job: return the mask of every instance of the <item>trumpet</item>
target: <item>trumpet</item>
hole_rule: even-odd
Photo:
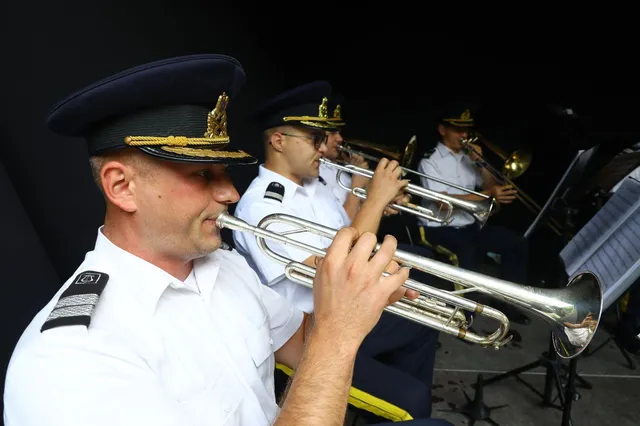
[[[512,338],[508,333],[510,323],[505,314],[495,308],[474,302],[457,294],[461,292],[479,291],[503,301],[540,318],[552,328],[555,350],[561,358],[569,359],[579,355],[590,343],[598,327],[603,307],[603,294],[600,281],[592,272],[583,272],[571,279],[565,289],[549,290],[529,287],[470,271],[397,249],[393,258],[398,263],[462,285],[466,288],[457,292],[441,290],[411,279],[405,280],[404,287],[417,291],[421,295],[414,301],[404,298],[386,307],[385,311],[473,343],[498,349]],[[259,248],[269,257],[285,266],[285,276],[292,281],[312,288],[316,269],[288,258],[270,249],[266,242],[267,239],[295,247],[321,257],[326,256],[326,250],[291,238],[286,235],[309,232],[334,240],[337,230],[293,216],[284,214],[272,214],[264,217],[256,227],[228,213],[222,213],[216,221],[219,228],[226,228],[255,235]],[[497,329],[492,334],[482,335],[469,331],[469,324],[465,321],[464,309],[498,321]],[[294,229],[280,233],[267,230],[270,224],[292,225]],[[575,328],[587,328],[587,332],[576,338]]]
[[[390,205],[395,209],[446,225],[451,222],[454,206],[464,210],[472,215],[480,229],[484,226],[494,210],[496,203],[492,196],[452,183],[434,176],[428,175],[409,168],[416,150],[417,139],[414,134],[402,152],[391,150],[380,145],[359,141],[349,141],[342,145],[338,145],[338,150],[351,154],[360,156],[365,159],[379,162],[381,158],[349,147],[353,145],[378,152],[391,159],[398,161],[404,177],[408,173],[432,180],[477,196],[483,199],[478,201],[466,200],[429,190],[423,187],[410,184],[406,192],[439,202],[441,210],[443,205],[448,208],[444,218],[437,215],[431,210],[414,204],[402,205],[394,204]],[[341,165],[322,158],[325,164],[338,168],[342,171],[347,171],[369,177],[373,173],[368,173],[366,169],[351,165]],[[351,188],[343,184],[340,178],[342,173],[338,171],[337,180],[339,186],[361,198],[366,198],[366,191],[361,188]]]
[[[396,203],[389,204],[392,208],[446,225],[451,222],[454,208],[459,208],[471,214],[480,228],[484,226],[489,218],[495,206],[495,202],[492,197],[460,187],[475,194],[482,195],[484,199],[476,201],[472,200],[467,200],[430,190],[420,186],[409,183],[405,189],[406,193],[418,196],[422,198],[434,201],[440,204],[440,208],[436,214],[431,210],[424,207],[411,203],[400,204]],[[325,158],[320,158],[320,162],[328,166],[339,169],[336,177],[338,185],[362,199],[366,199],[367,193],[365,189],[359,187],[353,188],[348,187],[341,181],[342,173],[346,172],[372,178],[375,173],[371,170],[352,165],[341,165]],[[446,206],[446,210],[442,213],[442,206]]]

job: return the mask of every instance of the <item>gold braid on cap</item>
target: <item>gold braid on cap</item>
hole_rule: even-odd
[[[328,116],[328,98],[324,97],[319,107],[318,116],[291,116],[283,117],[283,121],[287,122],[290,121],[296,121],[308,126],[315,127],[322,129],[330,129],[335,125],[329,125],[330,120],[331,120]]]
[[[472,117],[469,109],[467,109],[463,112],[462,112],[459,118],[449,118],[442,120],[453,124],[466,124],[471,123],[474,121]]]
[[[226,110],[228,103],[230,97],[224,92],[219,97],[216,105],[214,109],[208,113],[207,120],[207,129],[202,138],[193,138],[182,136],[168,136],[164,137],[148,136],[129,136],[125,138],[125,143],[130,146],[150,146],[159,145],[184,147],[189,146],[209,146],[213,148],[222,148],[229,144],[230,140],[227,131],[227,115]]]

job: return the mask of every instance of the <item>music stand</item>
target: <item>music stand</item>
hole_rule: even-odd
[[[475,386],[476,394],[473,401],[467,396],[468,405],[455,411],[463,413],[471,417],[472,421],[479,420],[486,420],[496,424],[489,416],[492,409],[499,408],[486,406],[482,401],[483,387],[510,377],[513,377],[543,398],[543,405],[550,406],[560,409],[565,405],[565,396],[562,391],[562,383],[560,377],[560,370],[567,368],[559,360],[554,348],[552,332],[550,332],[548,349],[536,361],[488,379],[483,380],[479,377]],[[569,231],[572,227],[571,215],[573,211],[568,204],[568,199],[572,189],[581,179],[599,146],[597,145],[587,150],[579,150],[576,154],[545,204],[524,235],[525,239],[541,224],[547,219],[552,210],[558,210],[560,205],[563,205],[564,233],[565,247],[571,238]],[[546,370],[544,394],[540,394],[533,386],[520,377],[518,374],[544,366]],[[571,374],[574,365],[570,365],[569,374],[573,379],[578,380],[585,388],[591,388],[591,384],[578,376]],[[552,397],[554,381],[557,390],[561,405],[557,406],[553,404]]]
[[[558,200],[564,200],[566,205],[566,200],[567,196],[571,190],[580,180],[583,176],[588,164],[592,159],[594,154],[600,145],[596,145],[587,150],[579,150],[575,156],[543,207],[530,226],[524,234],[524,238],[528,238],[541,222],[553,207],[551,206]],[[565,211],[565,220],[570,219],[566,216],[572,212]],[[565,243],[568,242],[566,235],[565,237]]]
[[[567,275],[572,278],[585,271],[591,271],[601,283],[602,295],[602,312],[618,300],[640,276],[640,241],[634,238],[634,231],[640,224],[640,182],[633,179],[626,179],[618,190],[603,207],[575,236],[561,251],[560,256],[564,263]],[[543,404],[551,406],[552,379],[555,382],[562,407],[553,406],[563,410],[562,425],[567,426],[571,424],[571,414],[572,403],[575,398],[575,380],[580,380],[576,373],[577,357],[571,358],[568,369],[569,374],[564,393],[558,371],[557,355],[550,341],[549,352],[538,360],[527,365],[483,381],[479,381],[478,386],[486,386],[506,378],[514,376],[543,398]],[[547,369],[544,396],[517,376],[522,372],[545,365]],[[476,390],[476,398],[471,406],[487,408],[477,397],[483,393]],[[470,412],[467,407],[465,413],[483,415],[482,411]]]

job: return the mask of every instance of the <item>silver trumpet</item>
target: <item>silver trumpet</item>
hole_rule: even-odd
[[[404,282],[404,287],[417,291],[421,295],[414,301],[404,298],[384,309],[389,312],[418,323],[482,346],[491,346],[497,349],[510,340],[508,318],[500,311],[458,295],[460,293],[479,291],[503,301],[540,318],[552,328],[555,349],[560,357],[568,359],[579,355],[590,343],[598,327],[603,307],[603,295],[600,282],[592,272],[583,272],[572,279],[564,289],[552,290],[529,287],[470,271],[397,249],[393,260],[399,263],[467,287],[457,292],[438,289],[411,279]],[[271,214],[262,219],[256,227],[227,213],[222,213],[217,219],[218,228],[226,228],[255,235],[259,247],[267,256],[285,265],[285,276],[295,282],[312,288],[316,269],[283,256],[270,249],[265,240],[270,240],[295,247],[321,257],[326,255],[326,250],[292,239],[288,235],[310,232],[333,240],[337,230],[293,216],[282,214]],[[499,323],[495,332],[485,336],[470,332],[463,309],[495,320]],[[265,229],[272,224],[285,224],[295,227],[290,230],[278,233]]]
[[[495,206],[495,200],[489,196],[457,185],[442,181],[448,185],[452,186],[482,197],[484,199],[479,201],[466,200],[444,194],[413,184],[408,184],[404,191],[409,194],[417,196],[441,204],[438,213],[424,207],[412,203],[400,204],[391,202],[390,207],[395,209],[446,225],[451,222],[454,208],[462,209],[473,216],[478,227],[482,228],[489,218]],[[339,164],[325,158],[319,160],[325,165],[339,169],[336,178],[339,186],[362,199],[366,199],[367,191],[361,187],[351,188],[341,181],[342,174],[346,172],[372,178],[375,171],[348,164]],[[447,208],[441,214],[443,206]]]

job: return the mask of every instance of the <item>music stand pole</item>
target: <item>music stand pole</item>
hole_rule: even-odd
[[[563,391],[559,370],[563,367],[555,351],[553,343],[553,333],[550,332],[548,352],[544,352],[537,360],[524,366],[511,370],[488,379],[483,379],[479,376],[475,386],[476,396],[473,401],[467,397],[469,403],[462,408],[450,411],[463,413],[475,420],[481,420],[494,421],[489,417],[492,408],[499,408],[485,406],[482,400],[483,387],[513,376],[543,399],[543,405],[563,409],[563,416],[569,416],[571,407],[567,402],[567,398],[573,399],[575,392],[574,384],[576,379],[575,369],[577,360],[573,359],[574,374],[570,375],[571,385]],[[563,211],[564,229],[563,238],[566,245],[571,238],[570,230],[573,222],[572,215],[574,211],[565,199],[571,188],[579,182],[584,173],[586,167],[599,147],[595,146],[587,150],[579,150],[549,198],[525,234],[525,239],[541,224],[552,209],[558,209],[557,202],[563,202]],[[546,367],[544,394],[541,393],[519,376],[522,373],[539,367]],[[553,405],[552,396],[554,383],[561,403],[560,407]],[[590,384],[582,378],[578,378],[587,388],[591,388]]]

